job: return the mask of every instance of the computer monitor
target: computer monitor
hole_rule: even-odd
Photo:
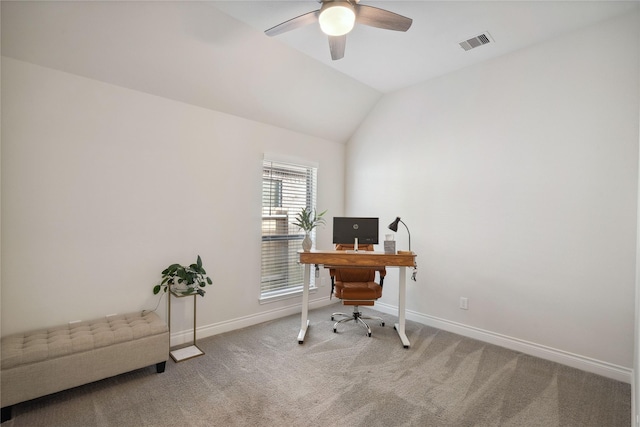
[[[357,237],[357,244],[361,245],[370,244],[378,244],[379,238],[379,219],[368,217],[333,217],[333,244],[354,244]]]

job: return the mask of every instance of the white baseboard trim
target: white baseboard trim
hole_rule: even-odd
[[[429,326],[506,348],[526,354],[555,362],[616,380],[631,384],[633,379],[633,370],[628,368],[568,352],[474,327],[440,318],[413,311],[407,309],[406,314],[407,319]],[[293,305],[213,324],[202,326],[197,329],[197,338],[200,339],[243,328],[295,314],[301,313],[301,307],[299,303]],[[171,346],[177,346],[192,342],[192,330],[176,332],[171,334]],[[324,297],[309,301],[309,310],[334,304],[340,300],[331,300]],[[377,302],[375,309],[391,315],[397,315],[397,307],[388,304]],[[296,340],[298,336],[292,336],[292,340]]]
[[[631,384],[633,377],[633,370],[624,367],[557,349],[519,339],[459,323],[413,311],[407,310],[406,315],[407,319],[429,326],[478,340],[551,361],[616,380]],[[398,311],[397,307],[383,303],[377,302],[376,309],[387,314],[396,315]]]
[[[299,302],[293,305],[229,320],[213,324],[201,326],[197,328],[197,339],[200,339],[243,328],[295,314],[301,313],[301,305]],[[171,346],[178,346],[192,342],[193,336],[192,329],[185,331],[172,332],[170,339]],[[309,301],[309,310],[322,307],[336,303],[336,299],[330,300],[326,297],[314,299]],[[294,335],[291,340],[297,340],[297,335]]]

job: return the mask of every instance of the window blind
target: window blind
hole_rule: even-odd
[[[294,225],[296,215],[306,207],[315,210],[317,169],[313,167],[263,160],[262,203],[261,297],[271,297],[297,291],[302,289],[304,277],[304,270],[302,265],[298,263],[298,252],[301,248],[304,232]]]

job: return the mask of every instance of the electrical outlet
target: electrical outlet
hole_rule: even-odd
[[[468,298],[464,297],[460,297],[459,308],[464,310],[468,310]]]

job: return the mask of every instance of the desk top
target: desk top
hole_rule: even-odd
[[[334,250],[328,251],[323,251],[313,250],[308,252],[302,251],[298,252],[301,264],[319,264],[335,266],[379,267],[380,266],[397,266],[414,267],[416,254],[412,252],[393,254],[387,254],[383,252],[363,251],[353,252],[355,251],[338,251]]]

